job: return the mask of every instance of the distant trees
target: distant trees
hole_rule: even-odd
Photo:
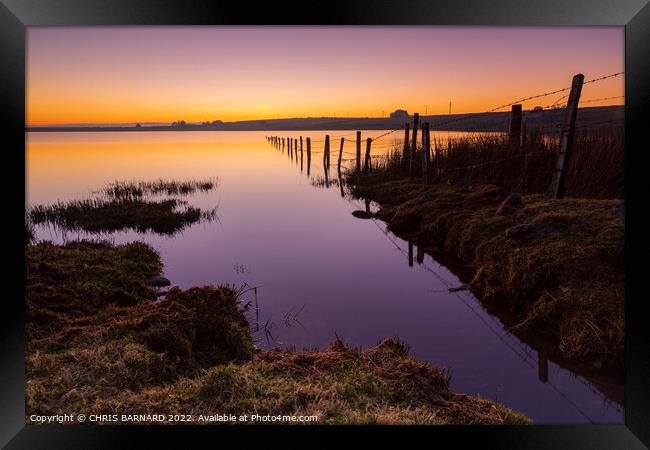
[[[186,126],[186,122],[184,120],[181,120],[173,122],[171,126],[174,127],[178,128],[182,128]]]
[[[136,123],[135,127],[137,128],[141,128],[141,124],[140,123]]]

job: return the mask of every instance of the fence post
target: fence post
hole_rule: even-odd
[[[418,126],[419,118],[419,113],[414,113],[413,119],[413,123],[412,142],[410,150],[409,175],[409,179],[413,179],[414,173],[414,167],[416,151],[417,137]]]
[[[409,267],[412,267],[413,265],[413,243],[410,241],[408,241],[408,257]]]
[[[307,155],[307,173],[308,177],[310,175],[311,155],[311,140],[308,136],[306,139]]]
[[[323,164],[325,169],[328,169],[329,165],[329,156],[328,158],[329,150],[329,135],[325,135],[325,142],[323,156]]]
[[[568,169],[575,131],[575,125],[579,101],[584,78],[584,74],[578,74],[573,77],[572,85],[567,104],[565,118],[561,133],[559,153],[549,190],[549,195],[557,199],[564,197],[566,178],[566,173]]]
[[[344,144],[344,137],[341,137],[340,143],[340,147],[338,159],[338,163],[337,170],[339,174],[339,178],[340,177],[341,167],[342,155]]]
[[[405,160],[407,158],[409,145],[409,135],[410,125],[409,123],[405,123],[404,128],[405,126],[404,144],[403,151],[402,160]]]
[[[356,134],[356,171],[360,173],[361,167],[361,131],[357,131]]]
[[[521,141],[522,110],[522,104],[516,104],[511,107],[510,121],[509,128],[509,140],[510,146],[515,148],[519,148]]]
[[[429,182],[428,175],[429,170],[430,152],[430,130],[429,123],[425,122],[422,126],[423,136],[422,142],[423,152],[423,165],[422,169],[423,173],[423,182],[426,186]]]
[[[303,146],[303,139],[301,135],[300,138],[300,146],[301,158],[302,160]]]
[[[370,158],[371,144],[372,140],[371,138],[367,138],[366,143],[366,149],[364,165],[364,173],[368,173],[370,171],[371,165]]]

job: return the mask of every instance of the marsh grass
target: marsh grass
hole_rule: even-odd
[[[187,289],[172,288],[159,303],[145,280],[162,272],[160,257],[150,246],[140,243],[117,245],[99,241],[75,241],[61,246],[46,242],[26,246],[26,414],[61,414],[71,411],[83,411],[87,414],[150,414],[154,412],[182,414],[264,414],[317,415],[320,423],[455,424],[520,424],[529,422],[527,418],[491,401],[475,397],[454,394],[449,387],[449,372],[413,359],[403,343],[389,339],[365,351],[350,348],[338,340],[323,351],[288,352],[275,349],[258,355],[244,312],[250,304],[242,304],[241,295],[255,287],[207,286]],[[303,308],[286,313],[285,320],[295,319]]]
[[[385,221],[391,231],[432,251],[452,255],[457,258],[474,274],[471,286],[485,304],[516,312],[520,320],[519,328],[531,330],[548,338],[560,354],[568,358],[601,362],[605,366],[622,368],[625,330],[624,317],[624,220],[615,211],[618,200],[577,199],[554,200],[538,194],[524,196],[522,209],[503,215],[495,213],[508,192],[494,185],[463,187],[442,185],[422,186],[419,181],[397,180],[385,181],[385,173],[377,173],[355,178],[354,196],[376,200],[382,206],[375,215]],[[516,226],[530,232],[509,235],[506,231]]]
[[[109,184],[104,188],[100,192],[110,198],[119,199],[129,199],[140,198],[153,195],[182,196],[190,195],[198,192],[207,192],[215,189],[218,185],[218,178],[210,178],[203,180],[190,180],[184,181],[159,179],[155,181],[143,181],[135,182],[117,181]]]
[[[506,135],[478,134],[468,137],[445,140],[436,140],[432,142],[429,178],[433,184],[440,183],[462,186],[471,186],[481,184],[496,184],[507,190],[523,193],[545,193],[549,186],[559,150],[559,139],[533,132],[523,136],[520,147],[515,147],[510,144]],[[624,151],[623,130],[618,127],[607,127],[595,130],[577,130],[567,174],[566,196],[586,198],[624,198]],[[376,158],[374,165],[375,170],[384,173],[387,180],[408,177],[410,155],[403,155],[403,148],[394,148],[386,158]],[[414,178],[422,179],[422,148],[418,147],[414,163]]]
[[[187,206],[185,201],[174,199],[167,199],[156,201],[131,198],[110,199],[102,198],[89,199],[60,202],[49,205],[37,205],[30,208],[28,212],[32,224],[40,224],[47,223],[67,231],[83,231],[91,233],[107,233],[131,229],[141,233],[152,232],[160,234],[171,235],[179,232],[193,224],[202,221],[213,221],[216,217],[216,209],[204,211],[197,207]]]

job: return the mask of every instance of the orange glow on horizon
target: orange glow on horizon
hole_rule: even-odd
[[[623,27],[541,28],[415,27],[255,27],[150,27],[42,28],[28,28],[26,116],[28,125],[97,124],[122,123],[232,121],[308,117],[385,117],[396,108],[427,115],[447,114],[451,100],[453,114],[484,111],[521,98],[569,86],[573,75],[580,72],[588,79],[624,70]],[[623,76],[584,86],[582,100],[624,96]],[[524,103],[524,109],[550,105],[563,95],[559,94]],[[586,103],[581,106],[623,105],[622,98]]]

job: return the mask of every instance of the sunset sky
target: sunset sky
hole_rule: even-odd
[[[624,70],[624,27],[527,28],[471,27],[123,27],[27,28],[27,125],[101,123],[169,122],[182,119],[189,122],[325,116],[378,117],[399,108],[422,114],[446,114],[451,100],[453,113],[484,111],[521,98],[569,86],[573,75],[582,72],[587,80]],[[582,100],[624,95],[624,78],[619,77],[584,86]],[[525,103],[524,109],[552,104],[561,94]],[[592,106],[624,103],[622,98],[588,103]]]

